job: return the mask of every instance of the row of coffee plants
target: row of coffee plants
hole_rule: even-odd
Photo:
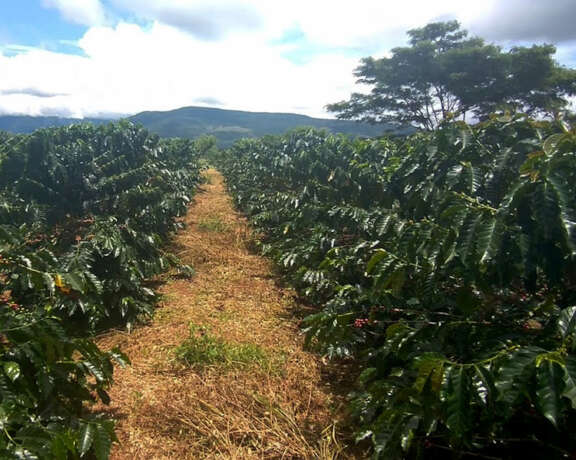
[[[0,140],[0,458],[52,459],[87,458],[107,459],[114,436],[114,422],[87,410],[86,403],[109,400],[106,390],[112,381],[114,363],[125,364],[128,359],[118,350],[103,352],[87,336],[109,326],[131,326],[135,321],[152,313],[157,297],[150,284],[150,278],[171,267],[190,272],[163,248],[171,233],[180,227],[176,218],[183,215],[199,177],[196,146],[190,141],[161,141],[143,129],[126,122],[104,126],[78,125],[64,128],[40,130],[30,135],[1,135]]]
[[[228,152],[221,165],[238,206],[264,234],[261,249],[275,260],[302,295],[322,308],[304,320],[308,343],[335,357],[347,357],[359,364],[359,379],[350,404],[361,428],[357,437],[372,440],[376,458],[444,458],[470,455],[494,458],[565,458],[576,451],[576,228],[576,131],[567,125],[541,123],[521,117],[500,117],[473,127],[460,123],[446,124],[433,133],[418,133],[406,139],[353,140],[304,129],[285,136],[241,141]]]

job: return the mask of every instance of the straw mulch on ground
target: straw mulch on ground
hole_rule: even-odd
[[[208,458],[237,459],[312,459],[357,458],[350,448],[344,448],[341,434],[343,398],[337,387],[338,375],[329,372],[320,358],[304,351],[298,325],[304,307],[297,304],[293,291],[277,286],[270,262],[246,249],[253,237],[244,219],[236,213],[218,172],[209,169],[206,184],[202,186],[186,218],[187,228],[176,237],[175,250],[184,262],[193,266],[197,273],[190,279],[171,279],[162,285],[163,301],[153,321],[131,332],[109,332],[98,341],[104,349],[118,344],[133,362],[129,368],[117,370],[111,405],[103,409],[117,420],[117,431],[120,442],[113,447],[112,459],[197,459]],[[240,366],[212,363],[203,367],[186,365],[176,359],[175,349],[189,337],[191,324],[202,334],[210,334],[230,345],[255,344],[266,355],[265,361]]]

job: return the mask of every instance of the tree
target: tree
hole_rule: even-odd
[[[422,28],[409,30],[409,46],[394,48],[391,56],[378,59],[371,57],[364,58],[354,72],[359,82],[373,87],[368,94],[354,93],[349,100],[328,105],[327,109],[342,119],[354,119],[376,123],[383,122],[409,123],[425,129],[433,129],[446,118],[465,119],[471,115],[478,119],[483,119],[496,110],[527,113],[533,116],[548,116],[555,117],[565,109],[568,103],[567,97],[576,95],[576,70],[562,67],[553,59],[556,49],[551,45],[534,45],[530,47],[516,47],[506,51],[477,37],[469,38],[467,31],[461,29],[457,21],[431,23]]]

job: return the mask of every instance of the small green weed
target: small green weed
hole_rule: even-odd
[[[227,225],[218,218],[209,218],[204,220],[199,221],[197,225],[200,231],[215,232],[222,232],[227,229]]]
[[[244,344],[228,343],[221,339],[212,335],[206,327],[190,324],[190,337],[175,349],[176,360],[191,367],[217,367],[232,368],[256,366],[271,374],[278,374],[286,358],[280,357],[274,358],[269,356],[262,348],[257,345],[248,343]]]

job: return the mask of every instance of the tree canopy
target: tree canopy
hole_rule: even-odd
[[[457,21],[431,23],[422,28],[408,30],[409,46],[393,48],[390,57],[377,58],[371,57],[363,58],[355,73],[358,82],[372,87],[368,94],[353,93],[349,100],[327,105],[328,109],[342,119],[354,119],[376,123],[385,122],[409,123],[427,129],[434,129],[443,119],[474,117],[482,120],[495,111],[525,112],[533,116],[547,116],[554,117],[566,109],[569,97],[576,95],[576,70],[560,66],[553,57],[557,49],[552,45],[534,45],[530,47],[515,47],[507,50],[476,37],[470,37]]]

